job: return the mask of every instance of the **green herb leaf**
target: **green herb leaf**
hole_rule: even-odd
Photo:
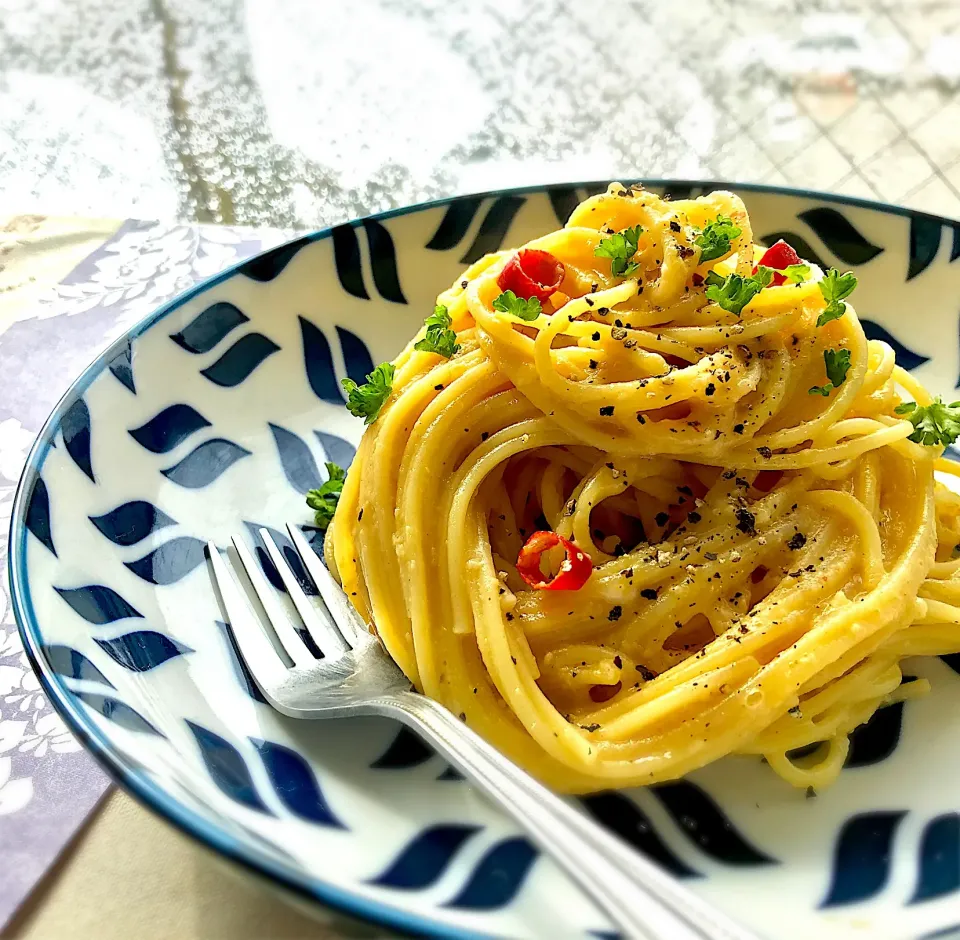
[[[771,283],[773,276],[773,269],[759,264],[756,274],[746,277],[734,273],[723,278],[711,271],[706,278],[706,297],[724,309],[739,316],[745,306],[765,287]]]
[[[845,311],[844,299],[850,295],[857,286],[858,280],[855,275],[849,272],[841,275],[836,268],[831,268],[818,283],[820,291],[827,305],[817,320],[817,326],[819,327],[841,317]]]
[[[847,349],[826,349],[823,354],[826,374],[829,381],[825,385],[812,387],[808,390],[809,394],[819,394],[827,397],[832,389],[841,387],[851,366],[851,352]]]
[[[493,309],[515,316],[520,319],[528,322],[536,320],[540,315],[542,311],[540,300],[535,297],[526,299],[517,297],[513,291],[508,290],[498,296],[493,302]]]
[[[595,257],[606,257],[611,259],[611,270],[613,275],[619,277],[629,277],[639,268],[638,264],[630,260],[637,251],[640,238],[642,234],[642,227],[638,225],[602,239],[594,251]]]
[[[844,382],[851,365],[851,351],[847,349],[836,350],[828,349],[823,352],[827,377],[835,388],[839,388]]]
[[[734,224],[732,219],[722,215],[718,215],[715,221],[708,224],[698,235],[694,241],[701,249],[699,261],[700,264],[723,257],[731,251],[731,239],[738,237],[743,230]]]
[[[457,343],[457,334],[450,328],[452,321],[446,306],[437,304],[433,313],[424,321],[427,328],[425,337],[416,343],[414,348],[419,351],[434,353],[449,359],[459,351],[460,347]]]
[[[805,281],[809,279],[812,270],[808,264],[802,263],[798,264],[789,265],[780,272],[785,276],[788,282],[797,284]]]
[[[315,525],[322,530],[326,530],[333,518],[342,490],[346,474],[346,470],[331,462],[326,462],[325,466],[328,473],[328,480],[322,484],[320,488],[310,490],[306,495],[306,504],[315,511]]]
[[[393,363],[385,362],[377,366],[366,378],[366,383],[358,386],[352,379],[347,378],[341,379],[341,385],[348,394],[347,409],[353,415],[364,418],[366,426],[372,424],[391,392],[395,369]]]
[[[928,446],[946,445],[954,443],[960,436],[960,401],[947,405],[939,397],[926,406],[920,406],[915,402],[907,402],[900,405],[895,409],[897,414],[908,417],[914,427],[914,431],[907,439]]]

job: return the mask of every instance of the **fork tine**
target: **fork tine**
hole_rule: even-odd
[[[229,569],[223,560],[215,543],[208,541],[207,546],[215,581],[220,594],[225,612],[241,655],[261,690],[269,695],[268,689],[276,687],[284,677],[286,668],[254,615]]]
[[[334,621],[349,643],[354,646],[363,638],[370,639],[371,635],[366,624],[349,601],[346,595],[317,556],[303,535],[294,525],[288,524],[287,529],[291,539],[300,556],[303,563],[318,589]]]
[[[307,666],[317,661],[296,630],[278,599],[273,588],[265,579],[256,560],[241,538],[234,536],[232,542],[257,597],[263,607],[271,626],[285,651],[296,666]]]
[[[339,632],[336,625],[321,615],[308,598],[267,529],[261,527],[259,534],[286,587],[288,592],[308,631],[326,657],[336,657],[350,649],[350,645]]]

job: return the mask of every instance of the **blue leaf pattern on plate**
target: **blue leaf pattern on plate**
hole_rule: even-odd
[[[754,866],[774,863],[774,859],[750,844],[718,806],[703,790],[689,782],[678,782],[654,786],[652,790],[683,833],[704,852],[719,861],[738,866]]]
[[[499,250],[517,213],[526,202],[525,198],[512,195],[505,195],[497,198],[488,211],[482,222],[474,240],[460,260],[461,264],[472,264],[485,255]]]
[[[307,444],[299,436],[284,428],[269,422],[270,429],[273,435],[285,477],[295,491],[301,493],[319,487],[323,481],[315,460]]]
[[[64,645],[55,644],[43,646],[43,652],[46,659],[55,673],[78,680],[97,682],[114,689],[114,686],[90,660],[77,650]]]
[[[480,830],[477,826],[457,824],[437,825],[426,829],[409,842],[389,867],[370,882],[375,885],[406,890],[421,890],[435,883],[442,876],[464,844]]]
[[[127,618],[142,618],[141,614],[113,589],[103,585],[88,585],[71,589],[55,587],[54,589],[66,603],[70,605],[76,613],[92,624],[103,625]]]
[[[215,624],[222,635],[227,648],[231,666],[239,684],[251,698],[260,703],[266,704],[266,700],[263,696],[245,663],[240,656],[238,648],[230,627],[225,622],[217,620]]]
[[[407,302],[401,288],[394,243],[388,229],[381,223],[371,218],[363,222],[368,242],[374,284],[381,298],[394,303],[406,304]]]
[[[880,709],[864,724],[856,728],[850,736],[850,748],[845,767],[850,768],[869,766],[880,762],[891,756],[896,749],[900,740],[904,702],[898,702]]]
[[[838,259],[849,265],[864,265],[885,250],[872,243],[863,236],[841,212],[828,207],[818,207],[799,213],[798,217],[804,220]]]
[[[960,813],[950,812],[931,820],[924,829],[919,850],[919,871],[915,891],[910,901],[911,904],[944,896],[960,889]]]
[[[345,469],[349,468],[356,453],[356,449],[351,443],[337,436],[319,431],[313,432],[323,447],[327,460],[336,464]]]
[[[294,751],[284,746],[260,739],[251,739],[259,753],[276,794],[286,808],[299,817],[313,823],[335,828],[346,829],[345,825],[332,812],[309,765]]]
[[[405,726],[401,725],[397,734],[386,751],[370,765],[374,769],[406,769],[421,765],[435,756],[435,752],[418,736]]]
[[[126,703],[114,698],[94,693],[70,690],[73,695],[105,718],[121,727],[134,732],[152,734],[161,737],[166,737],[158,729],[138,712]]]
[[[349,294],[359,299],[370,300],[363,278],[359,241],[355,229],[352,225],[346,224],[332,228],[335,268],[342,287]]]
[[[892,846],[897,827],[905,815],[904,811],[882,811],[856,815],[846,821],[841,829],[835,846],[830,888],[820,906],[825,908],[855,903],[872,897],[882,890],[890,875]]]
[[[503,840],[488,851],[477,864],[470,878],[457,895],[444,906],[452,908],[477,911],[492,910],[506,906],[514,899],[522,887],[538,853],[528,840],[522,837],[516,837]]]
[[[259,528],[266,528],[306,594],[316,596],[317,589],[302,563],[292,543],[287,535],[273,528],[248,521],[244,523],[255,543],[255,553],[265,576],[277,590],[286,592],[286,589],[275,566],[266,551],[259,533]],[[315,649],[312,642],[307,645]]]
[[[126,547],[137,543],[158,529],[176,524],[176,521],[148,502],[141,500],[136,500],[121,505],[103,515],[89,517],[94,526],[108,539],[115,544]]]
[[[366,345],[361,339],[351,332],[337,325],[336,330],[341,347],[348,376],[359,384],[364,384],[366,380],[366,375],[373,371],[374,365],[372,358]]]
[[[52,539],[49,495],[42,477],[38,475],[31,493],[26,512],[25,521],[26,528],[56,557],[57,553]]]
[[[565,225],[570,216],[581,200],[575,188],[571,187],[551,187],[547,193],[558,222],[561,226]]]
[[[948,927],[924,934],[917,940],[960,940],[960,922]]]
[[[207,728],[187,720],[186,723],[193,734],[205,765],[216,786],[229,798],[251,809],[270,815],[274,815],[265,804],[257,790],[244,759],[236,748],[225,739]]]
[[[173,466],[161,471],[171,481],[183,487],[193,489],[205,487],[214,481],[238,460],[250,455],[250,451],[228,440],[217,438],[201,444],[179,462]]]
[[[253,257],[239,267],[239,273],[259,282],[269,282],[279,276],[290,262],[311,240],[309,236],[275,248],[261,255]]]
[[[172,450],[193,433],[203,428],[212,426],[210,422],[190,405],[179,403],[166,408],[145,424],[128,432],[140,445],[153,453],[166,453]]]
[[[261,333],[250,333],[242,337],[215,362],[200,373],[214,383],[222,387],[234,387],[240,384],[267,358],[279,350],[279,346]]]
[[[250,319],[239,308],[229,302],[219,302],[208,307],[179,332],[169,337],[182,348],[191,353],[200,354],[209,352],[231,332]]]
[[[915,352],[907,347],[891,334],[882,326],[872,320],[861,318],[861,324],[868,339],[881,340],[891,346],[897,358],[897,363],[909,372],[928,362],[928,358]]]
[[[324,543],[325,530],[321,530],[312,525],[302,525],[297,526],[314,552],[326,568],[323,543]]]
[[[933,262],[940,248],[942,229],[939,221],[921,216],[915,216],[911,218],[910,231],[910,250],[908,268],[906,279],[908,282],[923,272]]]
[[[108,368],[115,378],[131,392],[136,395],[136,390],[132,366],[132,341],[128,339],[121,350],[110,362]]]
[[[596,821],[675,876],[682,877],[698,877],[699,873],[674,853],[660,837],[647,816],[642,812],[635,802],[625,795],[617,792],[609,792],[582,797],[581,801],[588,812]]]
[[[437,229],[425,248],[436,251],[448,251],[456,247],[465,236],[483,202],[483,196],[460,197],[449,203],[442,219]]]
[[[147,630],[131,632],[108,640],[95,638],[95,643],[117,663],[132,671],[140,673],[151,670],[178,656],[194,652],[191,648],[156,631]]]
[[[141,558],[131,562],[124,562],[125,567],[144,580],[156,585],[170,585],[184,578],[205,560],[206,543],[193,537],[181,536],[164,543]]]
[[[60,427],[66,449],[72,460],[86,475],[92,481],[96,483],[91,462],[91,432],[89,411],[86,404],[82,398],[78,398],[68,409],[62,419]]]
[[[337,380],[329,344],[323,332],[311,322],[302,317],[298,317],[301,329],[305,370],[311,388],[318,398],[332,404],[343,405],[343,398]]]

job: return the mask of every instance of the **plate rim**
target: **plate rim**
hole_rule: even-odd
[[[554,190],[608,185],[609,179],[571,182],[560,181],[445,196],[356,218],[299,235],[240,261],[184,290],[138,321],[107,346],[75,378],[51,410],[31,446],[16,488],[9,527],[7,568],[11,606],[26,655],[54,709],[107,775],[137,802],[207,849],[213,849],[245,870],[307,900],[360,919],[414,935],[427,935],[458,940],[471,940],[485,935],[444,924],[435,918],[374,899],[307,874],[271,857],[255,844],[247,844],[193,810],[123,758],[65,684],[64,678],[53,672],[41,653],[42,637],[31,598],[26,566],[28,492],[38,477],[67,406],[93,383],[127,344],[200,295],[239,274],[251,262],[297,245],[301,247],[332,237],[335,228],[361,226],[366,221],[383,221],[448,205],[458,200],[545,193]],[[640,178],[623,177],[650,187],[698,187],[806,198],[938,223],[960,233],[960,220],[889,203],[811,189],[718,179]]]

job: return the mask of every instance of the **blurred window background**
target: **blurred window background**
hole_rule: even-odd
[[[163,219],[291,228],[311,227],[440,195],[536,182],[634,176],[727,179],[825,189],[957,215],[960,208],[960,6],[955,0],[809,0],[699,0],[587,3],[580,0],[203,0],[2,0],[0,23],[0,196],[6,212]]]

